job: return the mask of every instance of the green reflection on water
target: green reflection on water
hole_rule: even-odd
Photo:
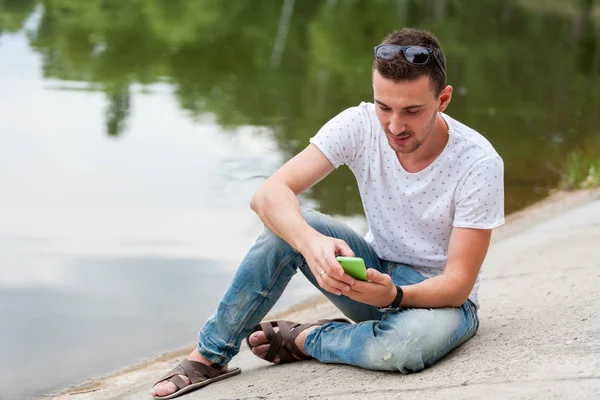
[[[447,55],[449,80],[456,92],[447,113],[485,134],[505,160],[507,212],[512,212],[546,195],[559,179],[558,169],[570,150],[579,148],[600,150],[600,26],[595,0],[514,1],[498,0],[414,0],[380,1],[359,0],[319,1],[263,0],[229,2],[218,0],[84,0],[0,0],[0,32],[17,32],[34,9],[40,12],[39,24],[28,33],[31,46],[43,55],[43,71],[46,78],[86,82],[106,93],[106,132],[114,137],[123,133],[127,125],[132,85],[166,82],[173,86],[178,104],[194,117],[210,111],[224,128],[243,125],[270,126],[280,149],[288,159],[307,145],[309,139],[327,120],[345,108],[372,99],[370,76],[372,47],[390,31],[402,26],[415,26],[432,30],[440,39]],[[354,179],[348,169],[341,169],[309,192],[324,212],[349,215],[363,213]]]

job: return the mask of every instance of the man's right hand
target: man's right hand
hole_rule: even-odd
[[[340,295],[348,292],[354,283],[354,278],[345,273],[338,261],[336,260],[336,256],[354,257],[354,253],[350,248],[347,243],[340,239],[330,237],[317,233],[307,241],[305,245],[298,249],[303,256],[321,288],[333,294]]]

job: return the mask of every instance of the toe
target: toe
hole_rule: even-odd
[[[162,393],[166,392],[164,388],[168,382],[159,382],[151,389],[150,394],[152,396],[162,396]]]
[[[155,391],[155,396],[165,396],[174,393],[176,390],[176,386],[171,382],[161,382],[154,387]]]
[[[254,354],[266,354],[269,348],[269,344],[262,344],[264,345],[255,346],[252,350]]]
[[[153,387],[150,393],[151,396],[166,396],[171,394],[177,391],[177,386],[173,383],[169,381],[165,381],[157,384]],[[188,385],[190,382],[188,377],[181,375],[178,376],[183,379]]]
[[[264,359],[265,358],[270,346],[270,342],[267,340],[266,336],[263,331],[258,331],[251,334],[249,338],[249,341],[252,348],[252,352],[259,357]],[[275,364],[279,362],[279,357],[276,357],[274,360]],[[277,333],[279,329],[274,327],[274,332]]]
[[[256,356],[262,359],[265,359],[266,355],[266,353],[254,353]]]
[[[261,344],[266,343],[267,341],[265,334],[261,331],[257,331],[252,334],[249,339],[251,345],[253,346],[257,346]]]

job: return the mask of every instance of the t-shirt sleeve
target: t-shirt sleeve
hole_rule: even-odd
[[[318,132],[315,136],[310,139],[310,143],[314,144],[336,168],[342,165],[347,165],[352,167],[359,154],[363,151],[366,138],[369,127],[361,107],[357,106],[346,109],[326,123]]]
[[[480,163],[471,171],[457,191],[455,213],[453,227],[488,229],[498,227],[504,223],[504,165],[502,159],[498,156],[489,158]]]

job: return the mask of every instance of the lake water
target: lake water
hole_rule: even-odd
[[[392,29],[408,25],[431,29],[440,38],[448,59],[448,77],[456,92],[447,113],[482,132],[506,161],[506,212],[513,212],[546,196],[558,182],[568,153],[577,149],[600,149],[600,12],[597,4],[574,1],[415,1],[325,1],[255,0],[251,2],[130,0],[126,1],[13,0],[0,2],[0,382],[0,399],[31,398],[193,343],[199,328],[215,307],[238,264],[263,227],[247,205],[258,186],[286,160],[305,147],[322,124],[345,108],[371,99],[370,74],[372,48]],[[301,198],[301,203],[341,218],[362,233],[366,230],[360,201],[351,173],[342,168]],[[281,309],[317,292],[300,275],[277,307]]]

